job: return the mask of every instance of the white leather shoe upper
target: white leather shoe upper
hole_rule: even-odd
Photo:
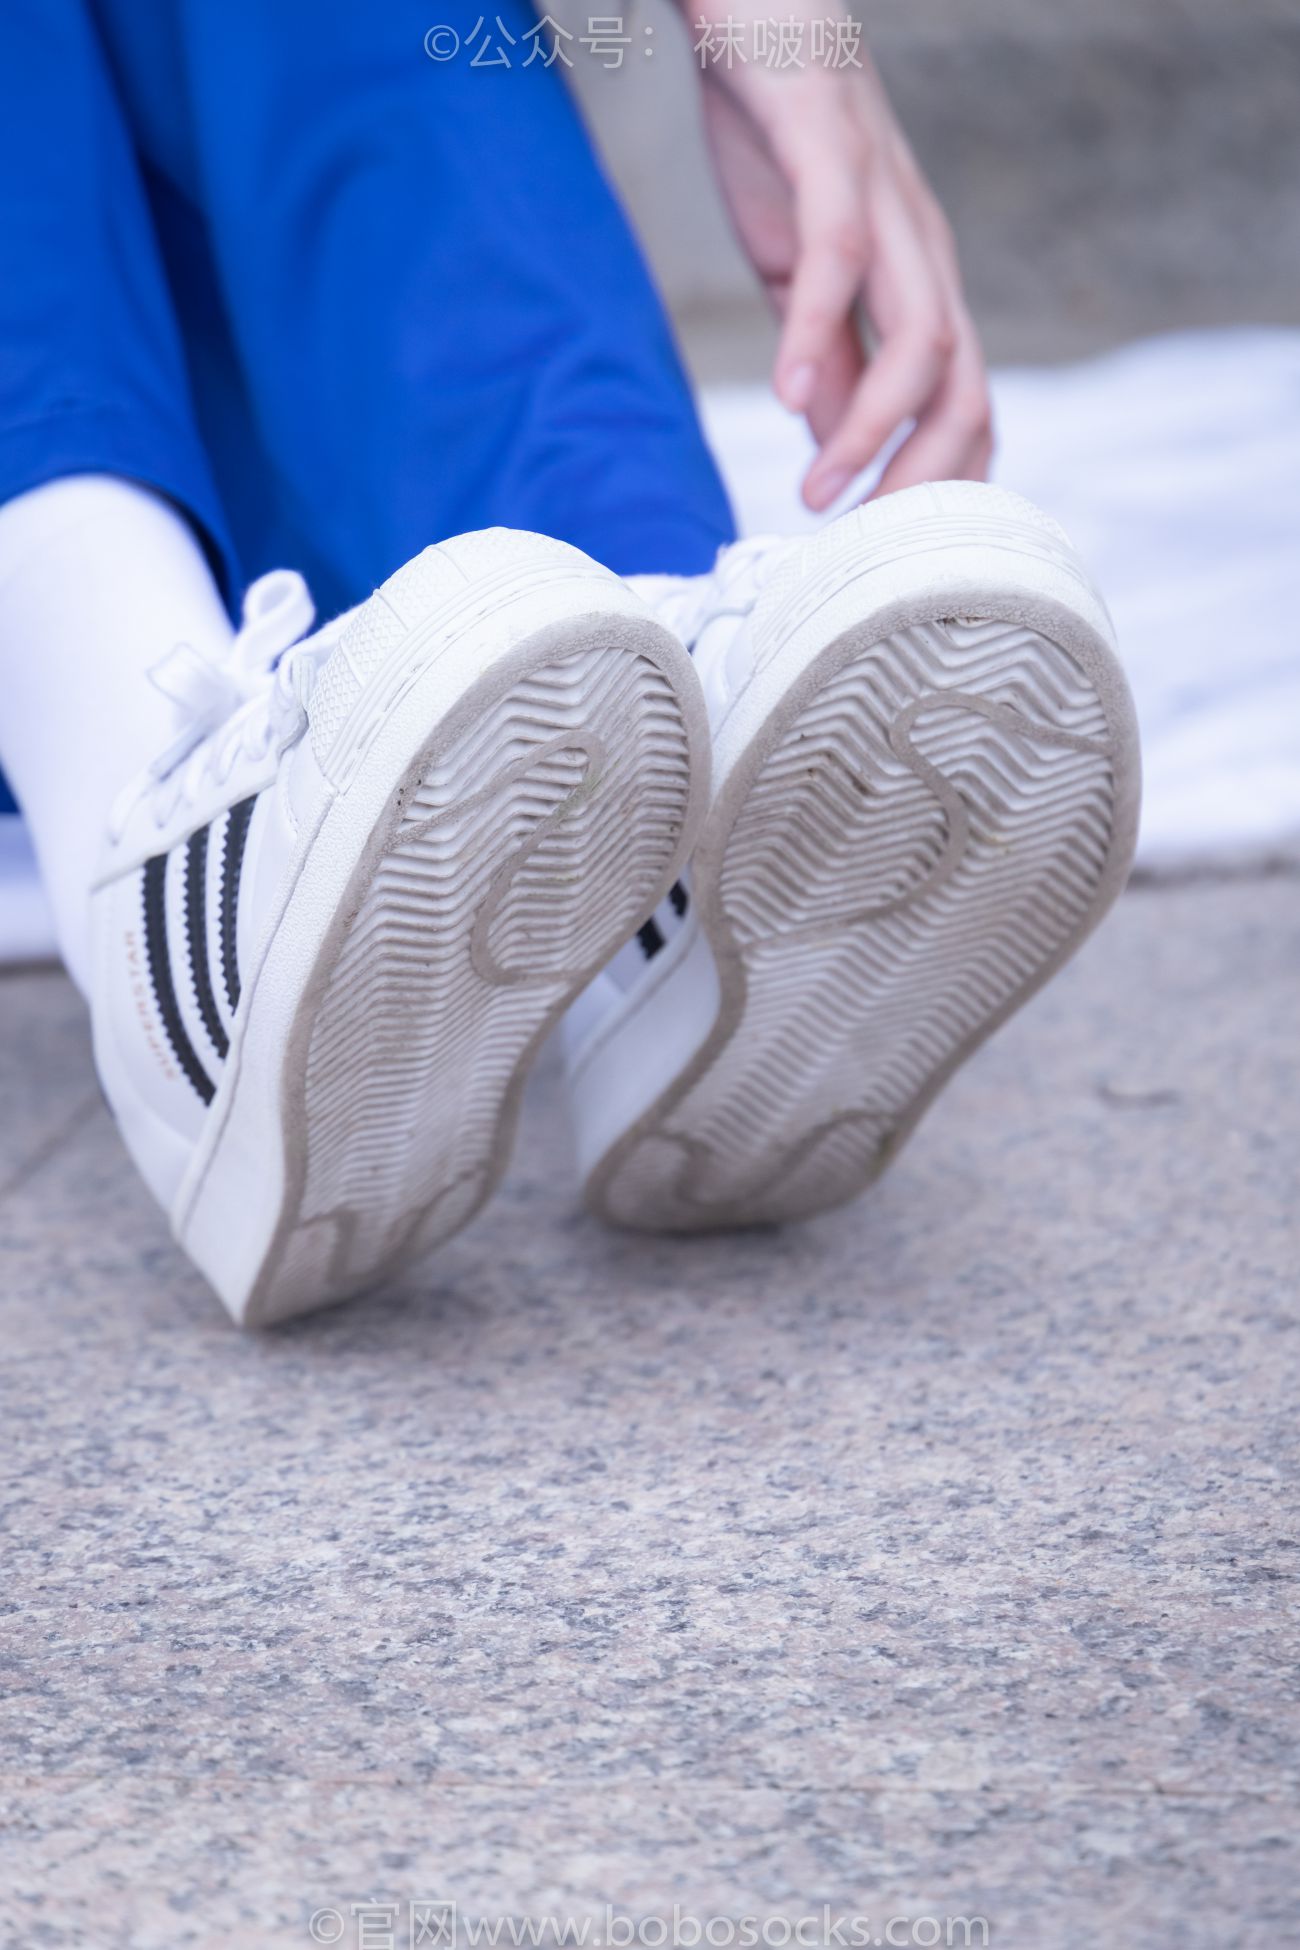
[[[199,1135],[228,1056],[241,992],[258,960],[275,897],[330,793],[306,739],[306,703],[317,666],[338,638],[341,622],[306,638],[315,613],[304,581],[292,571],[275,571],[251,585],[241,628],[219,666],[180,646],[153,677],[177,703],[180,727],[176,741],[115,803],[92,901],[92,1004],[96,1057],[103,1085],[133,1156],[155,1195],[169,1207]]]

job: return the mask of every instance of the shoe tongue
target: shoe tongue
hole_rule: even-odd
[[[762,535],[744,539],[720,549],[713,569],[697,576],[643,575],[628,577],[629,584],[690,649],[708,701],[711,721],[716,725],[732,694],[748,673],[749,618],[759,594],[797,574],[798,545],[785,537]]]
[[[797,551],[785,537],[759,536],[743,540],[722,551],[711,577],[693,647],[694,659],[704,692],[712,725],[716,728],[732,697],[749,676],[752,665],[752,614],[758,599],[780,579],[785,565]]]
[[[748,674],[751,661],[747,653],[750,637],[750,615],[724,611],[711,615],[697,635],[691,654],[704,694],[711,726],[716,729],[735,691]]]

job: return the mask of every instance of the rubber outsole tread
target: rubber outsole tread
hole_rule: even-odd
[[[366,1288],[458,1230],[486,1200],[504,1170],[524,1070],[556,1014],[660,898],[680,844],[690,791],[690,767],[680,697],[664,670],[649,657],[588,648],[526,670],[503,697],[493,694],[454,739],[420,758],[396,795],[400,806],[379,856],[371,862],[312,1016],[294,1122],[303,1133],[297,1193],[248,1315],[262,1324]]]
[[[1082,939],[1118,890],[1132,834],[1116,818],[1129,788],[1105,690],[1068,650],[1023,622],[943,618],[828,651],[821,680],[796,708],[772,716],[736,804],[714,813],[693,872],[693,893],[724,978],[721,1018],[699,1056],[598,1163],[588,1183],[589,1203],[613,1222],[683,1232],[802,1218],[856,1196],[887,1164],[945,1078]]]

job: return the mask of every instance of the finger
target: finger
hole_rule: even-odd
[[[867,362],[856,320],[851,317],[846,319],[834,337],[820,368],[817,387],[807,409],[807,422],[817,444],[821,446],[832,437],[842,422],[865,371]]]
[[[958,452],[949,444],[945,445],[942,459],[931,459],[933,451],[914,435],[903,442],[868,499],[874,500],[910,486],[941,480],[987,480],[993,448],[991,435],[975,440]]]
[[[866,371],[836,429],[805,477],[802,496],[809,507],[819,511],[830,505],[875,456],[903,421],[913,417],[919,421],[943,380],[951,350],[940,317],[904,322],[882,345]]]
[[[976,410],[955,408],[941,415],[930,416],[903,442],[892,457],[871,498],[924,482],[953,479],[986,480],[994,449],[993,431],[986,421],[981,425]]]
[[[902,177],[906,199],[934,262],[955,325],[957,342],[948,378],[932,406],[935,420],[944,429],[941,438],[945,444],[953,426],[959,443],[964,429],[973,426],[976,430],[956,459],[951,458],[952,448],[946,443],[948,478],[987,479],[995,446],[987,371],[979,335],[967,308],[955,239],[947,219],[905,150]],[[918,428],[893,459],[876,491],[881,494],[923,478],[935,478],[936,449],[930,445],[929,428]],[[929,465],[928,476],[918,471]]]
[[[868,251],[865,217],[855,186],[837,172],[810,175],[801,182],[797,209],[798,255],[787,298],[784,322],[772,379],[779,398],[791,411],[807,412],[817,394],[825,366],[846,326],[851,324],[854,307],[863,287]]]
[[[908,438],[892,457],[875,492],[879,496],[926,480],[986,478],[993,449],[991,402],[979,344],[970,321],[964,319],[958,348],[944,383]]]
[[[866,311],[881,343],[839,424],[805,478],[804,501],[815,510],[827,507],[871,460],[904,420],[918,420],[941,387],[955,348],[956,334],[942,274],[904,198],[890,191],[873,208],[875,249],[865,293]]]

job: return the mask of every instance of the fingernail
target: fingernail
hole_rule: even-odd
[[[834,469],[826,473],[811,476],[806,484],[808,497],[818,510],[823,509],[835,501],[848,485],[852,477],[847,469]]]
[[[806,362],[794,368],[786,378],[782,389],[784,401],[789,409],[796,412],[805,410],[812,398],[816,383],[817,369],[813,363]]]

